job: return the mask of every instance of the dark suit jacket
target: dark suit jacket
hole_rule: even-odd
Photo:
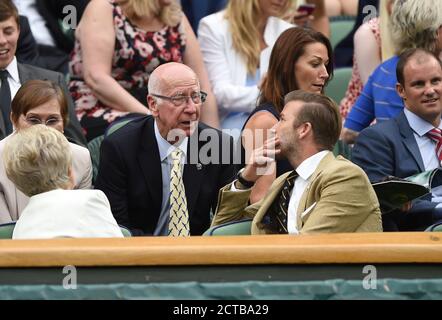
[[[118,223],[129,228],[133,235],[152,235],[158,222],[161,210],[162,197],[169,195],[162,195],[162,176],[160,158],[157,143],[154,132],[154,119],[150,115],[131,122],[111,135],[105,138],[101,146],[100,166],[95,187],[102,190],[107,196],[111,204],[112,212]],[[204,163],[201,159],[197,162],[189,161],[189,157],[195,157],[204,146],[204,154],[209,145],[207,141],[198,141],[196,150],[196,145],[192,146],[196,134],[209,127],[200,123],[192,136],[189,140],[187,156],[187,163],[184,167],[183,177],[186,193],[189,216],[191,235],[200,235],[210,226],[210,211],[215,212],[215,208],[219,190],[234,179],[235,169],[231,158],[227,158],[228,164]],[[233,139],[217,130],[212,129],[220,141],[227,142],[228,150],[224,149],[223,155],[220,144],[216,144],[216,151],[219,156],[218,160],[228,152],[233,156]]]
[[[76,117],[74,104],[65,83],[63,75],[59,73],[24,64],[18,63],[18,71],[21,84],[23,84],[29,80],[49,80],[54,82],[61,87],[68,101],[69,121],[67,126],[65,127],[64,132],[69,141],[84,146],[88,145],[82,131],[81,127]],[[3,119],[0,119],[0,139],[5,138],[5,131]]]
[[[68,54],[58,48],[45,45],[40,45],[36,42],[29,25],[28,19],[24,16],[19,15],[20,23],[20,33],[17,45],[16,55],[18,62],[28,64],[42,68],[63,73],[64,75],[68,70]]]
[[[414,137],[413,132],[403,111],[396,118],[388,120],[367,128],[362,131],[357,139],[352,152],[352,161],[364,170],[372,183],[383,180],[387,176],[392,176],[403,178],[425,171],[425,169],[418,145]],[[413,204],[413,208],[406,214],[408,219],[396,221],[400,230],[412,230],[421,229],[432,223],[432,210],[437,205],[429,201],[418,201]],[[405,214],[396,213],[399,219],[405,217]],[[384,225],[384,230],[388,231],[389,227]]]

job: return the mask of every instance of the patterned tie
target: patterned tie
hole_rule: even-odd
[[[436,142],[436,154],[440,163],[442,160],[442,133],[440,129],[438,128],[434,128],[428,132],[427,135],[429,138]]]
[[[185,190],[182,178],[182,170],[181,157],[183,152],[178,148],[171,153],[173,163],[170,176],[170,204],[169,227],[169,236],[189,236],[190,234],[189,220]]]
[[[0,70],[0,78],[1,82],[0,93],[0,107],[4,122],[5,125],[6,135],[10,134],[12,131],[12,125],[9,119],[10,119],[11,105],[10,107],[11,101],[11,95],[10,88],[8,80],[8,76],[9,74],[7,70]]]
[[[290,200],[290,194],[293,188],[295,180],[298,176],[298,175],[294,169],[288,176],[283,186],[278,202],[277,212],[276,217],[277,227],[278,233],[283,234],[287,234],[288,232],[287,226],[288,208]]]

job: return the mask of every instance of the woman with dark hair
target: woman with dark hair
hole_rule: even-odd
[[[2,156],[5,144],[10,140],[15,133],[37,124],[43,124],[56,130],[62,133],[67,124],[68,118],[68,107],[66,97],[62,89],[57,85],[50,81],[36,80],[30,80],[21,86],[11,103],[11,119],[14,129],[13,133],[0,141],[0,223],[5,223],[17,220],[29,201],[29,197],[16,188],[15,184],[6,176],[4,164]],[[69,142],[70,149],[72,153],[72,164],[75,189],[91,189],[92,167],[90,155],[88,149]]]
[[[261,146],[268,137],[270,130],[279,120],[279,115],[284,106],[284,96],[290,92],[298,89],[314,93],[323,93],[325,87],[333,74],[333,52],[330,42],[322,33],[309,29],[295,27],[284,31],[279,37],[275,44],[271,54],[267,75],[262,84],[258,106],[251,114],[245,124],[242,134],[243,161],[247,161],[248,157],[253,150]],[[293,169],[286,160],[281,159],[276,161],[276,166],[270,174],[262,176],[254,186],[250,198],[251,204],[259,201],[266,193],[275,178],[283,173]]]

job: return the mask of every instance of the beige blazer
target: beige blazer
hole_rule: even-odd
[[[297,213],[297,227],[300,233],[356,232],[382,232],[381,214],[377,197],[365,173],[357,166],[339,155],[336,159],[330,151],[321,161],[312,175],[304,193],[301,197]],[[250,190],[240,191],[230,191],[230,184],[220,190],[217,211],[212,222],[212,226],[247,218],[253,218],[251,234],[274,233],[265,226],[262,222],[265,215],[272,212],[273,208],[272,204],[277,200],[286,178],[290,173],[286,173],[275,180],[266,196],[259,202],[248,206]]]
[[[28,203],[29,202],[29,198],[16,188],[14,184],[7,178],[3,161],[3,149],[6,142],[10,136],[9,136],[0,141],[0,224],[18,220],[21,213]],[[92,167],[90,155],[88,149],[72,143],[70,143],[71,149],[72,151],[73,171],[75,182],[75,189],[91,189],[92,179]]]

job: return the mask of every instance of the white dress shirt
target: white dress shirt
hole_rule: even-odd
[[[297,212],[300,200],[309,182],[310,177],[317,168],[322,159],[331,151],[326,150],[318,153],[304,160],[296,169],[299,176],[295,179],[294,186],[290,194],[291,195],[289,203],[288,210],[287,225],[289,234],[297,234],[300,232],[297,228]]]
[[[20,14],[25,16],[28,18],[30,27],[33,35],[37,43],[43,45],[56,46],[55,42],[49,30],[46,25],[46,21],[44,19],[40,14],[37,9],[35,0],[13,0]]]
[[[425,169],[426,171],[434,169],[440,167],[440,162],[436,154],[436,142],[430,138],[426,136],[426,133],[435,127],[412,112],[405,108],[404,107],[404,112],[410,126],[413,131],[416,141],[418,145]],[[442,130],[442,121],[438,128]]]
[[[200,20],[198,31],[198,40],[200,45],[203,58],[217,103],[220,109],[219,113],[221,121],[229,112],[251,112],[256,105],[259,92],[257,85],[253,86],[246,86],[246,80],[248,75],[247,66],[242,56],[233,48],[233,42],[228,21],[224,18],[225,10],[209,15]],[[274,44],[281,33],[294,25],[275,17],[269,17],[264,32],[264,40],[268,47],[261,51],[259,68],[261,77],[265,75],[267,71],[270,55]]]
[[[436,142],[430,138],[426,136],[426,133],[435,127],[412,112],[405,108],[404,107],[404,112],[408,122],[412,130],[416,141],[422,158],[425,170],[426,171],[432,170],[440,167],[441,164],[436,154]],[[438,186],[431,189],[432,197],[431,201],[439,203],[437,206],[438,208],[442,207],[442,186]],[[442,129],[442,121],[437,128]]]
[[[170,190],[170,173],[173,164],[171,154],[177,147],[183,152],[181,158],[182,170],[184,170],[184,165],[186,162],[187,157],[187,153],[188,137],[183,140],[180,145],[176,146],[171,144],[161,136],[156,121],[154,123],[154,130],[155,136],[158,146],[161,164],[162,182],[162,198],[161,211],[159,219],[156,227],[154,231],[155,236],[161,235],[166,236],[168,235],[169,214],[170,206],[169,198]]]

